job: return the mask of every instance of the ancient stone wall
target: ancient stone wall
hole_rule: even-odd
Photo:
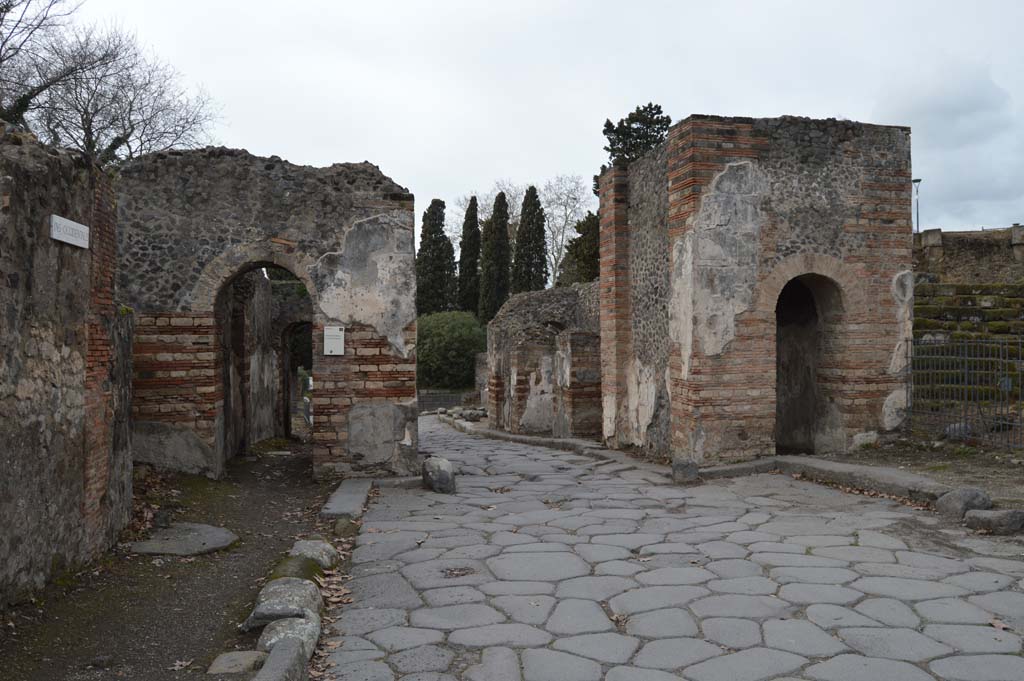
[[[487,406],[491,425],[515,433],[543,433],[564,436],[591,436],[599,433],[600,377],[596,283],[520,294],[511,297],[488,326],[488,364],[490,375]]]
[[[1016,224],[1009,228],[964,232],[946,231],[932,229],[914,235],[914,270],[918,277],[930,283],[957,284],[1024,284],[1024,227]]]
[[[646,266],[639,253],[652,250],[650,230],[661,211],[670,280],[666,341],[654,344],[667,351],[671,430],[648,429],[646,446],[677,458],[705,462],[745,459],[775,452],[777,419],[791,396],[775,379],[788,365],[777,362],[777,307],[784,286],[797,278],[810,290],[817,310],[814,381],[817,398],[814,431],[806,448],[819,452],[842,451],[898,424],[905,395],[902,372],[910,330],[912,302],[909,129],[838,121],[795,118],[762,119],[691,116],[673,127],[666,142],[630,167],[613,167],[601,176],[601,329],[605,439],[636,444],[639,439],[630,427],[646,402],[635,393],[634,367],[642,363],[635,335],[659,319],[640,302],[658,298],[664,272]]]
[[[215,314],[217,296],[236,276],[262,265],[282,266],[301,280],[313,301],[314,470],[317,475],[336,473],[374,475],[410,472],[416,468],[415,348],[414,266],[412,196],[369,163],[338,164],[325,168],[300,167],[274,158],[259,158],[240,150],[210,149],[149,155],[124,166],[119,180],[120,262],[119,293],[136,308],[138,327],[135,349],[135,403],[137,448],[145,458],[173,468],[196,461],[208,475],[220,475],[227,458],[234,454],[226,435],[224,331]],[[324,326],[345,327],[344,355],[326,356],[323,345]]]
[[[116,304],[113,295],[116,260],[114,203],[109,178],[89,166],[79,155],[38,145],[30,135],[9,130],[0,137],[0,346],[0,438],[4,442],[0,460],[0,604],[15,600],[54,575],[95,557],[112,544],[128,519],[131,502],[131,435],[129,426],[131,315]],[[88,249],[51,239],[50,216],[59,215],[90,227]]]

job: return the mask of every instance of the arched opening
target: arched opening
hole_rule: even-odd
[[[221,380],[221,407],[219,416],[217,444],[222,461],[247,452],[253,444],[273,438],[288,438],[292,432],[293,398],[306,392],[296,388],[300,366],[305,376],[312,376],[312,304],[306,287],[292,272],[273,264],[258,262],[247,265],[223,285],[217,295],[215,309],[218,346],[217,357]]]
[[[777,452],[824,453],[835,450],[842,437],[841,413],[834,400],[833,377],[839,374],[836,370],[840,354],[838,326],[842,316],[842,300],[839,288],[835,282],[821,275],[805,274],[790,280],[780,292],[776,306],[776,408],[775,439]]]

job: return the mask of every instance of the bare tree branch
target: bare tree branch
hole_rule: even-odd
[[[548,243],[547,252],[549,270],[552,274],[552,281],[556,280],[569,240],[575,235],[574,228],[575,224],[584,217],[593,199],[591,188],[580,175],[559,175],[545,182],[540,194],[546,217],[545,225]]]

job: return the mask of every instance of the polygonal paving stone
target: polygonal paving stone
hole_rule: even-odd
[[[950,575],[966,572],[971,568],[965,561],[937,555],[910,551],[897,551],[895,555],[900,564],[932,570]]]
[[[405,674],[428,672],[439,672],[447,670],[454,658],[454,653],[447,649],[432,645],[428,645],[406,650],[389,657],[388,662],[398,671]]]
[[[729,648],[739,649],[757,646],[762,643],[761,628],[755,621],[735,618],[708,618],[701,621],[701,626],[704,638]]]
[[[808,607],[806,611],[807,618],[815,624],[825,629],[830,629],[840,627],[862,627],[883,626],[882,624],[845,607],[834,605],[816,604]]]
[[[862,593],[853,589],[841,586],[821,584],[806,584],[792,583],[782,587],[778,594],[780,598],[791,603],[804,604],[828,604],[845,605],[855,602],[863,597]]]
[[[765,577],[756,576],[727,579],[723,580],[718,579],[708,582],[704,585],[713,592],[754,595],[766,595],[775,593],[779,587],[777,583]]]
[[[963,595],[966,591],[957,586],[931,581],[890,577],[864,577],[850,584],[852,588],[867,594],[895,598],[902,600],[924,600]]]
[[[880,532],[869,530],[860,530],[858,533],[858,544],[862,546],[873,547],[894,550],[908,549],[906,545],[903,541]]]
[[[632,576],[644,572],[646,568],[641,564],[624,560],[613,560],[598,564],[595,568],[595,574],[601,576]]]
[[[896,562],[896,558],[892,551],[877,548],[860,546],[845,546],[841,547],[821,547],[812,549],[812,555],[852,562],[891,563]]]
[[[763,648],[753,648],[711,659],[685,668],[682,673],[684,677],[696,681],[760,681],[787,673],[799,668],[807,662],[806,658],[791,653]]]
[[[626,629],[627,633],[650,638],[690,637],[698,634],[697,625],[691,616],[684,610],[680,608],[668,608],[635,614],[629,617],[626,623]]]
[[[579,634],[600,632],[614,630],[614,626],[600,606],[593,601],[574,599],[568,599],[558,602],[545,627],[549,632],[557,634]]]
[[[916,628],[920,623],[920,619],[909,606],[895,599],[871,598],[860,603],[855,607],[856,611],[879,622],[890,626]]]
[[[770,620],[763,623],[764,642],[767,647],[791,652],[811,657],[820,657],[833,656],[847,650],[847,646],[812,623],[805,620]]]
[[[558,581],[589,574],[590,570],[588,564],[575,554],[569,553],[524,553],[520,554],[507,554],[489,559],[486,564],[500,580],[521,580]]]
[[[642,546],[650,544],[656,544],[663,541],[664,537],[660,535],[641,533],[635,532],[628,534],[603,534],[594,536],[591,543],[593,544],[617,546],[628,549],[637,549]]]
[[[627,578],[614,576],[586,576],[563,581],[558,586],[555,594],[557,598],[576,598],[600,601],[606,600],[623,592],[638,586],[636,581]]]
[[[851,582],[859,577],[858,573],[845,568],[798,567],[781,567],[770,570],[769,574],[772,579],[781,584],[798,582],[803,583],[840,585]]]
[[[920,662],[952,653],[953,649],[911,629],[903,628],[870,628],[843,628],[838,631],[840,638],[853,648],[867,656],[915,662]]]
[[[927,625],[923,632],[926,636],[950,646],[963,653],[1018,653],[1021,649],[1021,638],[1014,633],[990,626],[948,625]]]
[[[751,552],[762,553],[783,553],[806,554],[806,547],[794,544],[775,542],[757,542],[746,546]]]
[[[481,561],[469,559],[439,559],[414,564],[402,568],[401,573],[416,588],[422,590],[436,588],[484,584],[495,579]]]
[[[479,602],[485,600],[485,595],[478,590],[472,587],[464,586],[466,587],[452,587],[427,590],[422,593],[422,596],[428,605],[436,607],[443,606]]]
[[[771,567],[847,567],[847,561],[827,557],[788,553],[767,552],[751,554],[750,561]]]
[[[349,636],[361,636],[369,632],[393,626],[406,624],[407,618],[407,611],[400,609],[343,609],[333,626],[341,634]]]
[[[369,633],[366,637],[382,648],[390,652],[394,652],[416,647],[440,642],[443,638],[443,634],[437,630],[395,626]]]
[[[601,666],[594,661],[565,653],[549,650],[527,650],[522,655],[524,677],[525,681],[594,681],[601,678]]]
[[[584,544],[573,547],[574,551],[586,560],[593,563],[602,562],[613,560],[623,560],[631,557],[632,555],[628,549],[617,546],[594,544]]]
[[[968,598],[969,602],[988,611],[1007,617],[1024,618],[1024,594],[1017,592],[1000,591]]]
[[[732,533],[725,538],[725,541],[736,544],[751,544],[759,542],[775,542],[779,541],[779,536],[758,531],[744,530]]]
[[[1019,656],[1001,655],[976,655],[972,656],[955,656],[932,662],[929,667],[933,672],[941,677],[950,681],[1015,681],[1024,678],[1024,658]]]
[[[640,644],[639,640],[633,637],[614,633],[599,633],[557,639],[553,644],[553,648],[605,663],[621,664],[629,660]]]
[[[656,640],[646,644],[635,657],[633,664],[638,666],[666,670],[671,670],[687,666],[718,655],[723,652],[719,647],[697,638],[673,638]]]
[[[469,667],[464,674],[466,681],[521,681],[522,677],[518,657],[515,651],[504,647],[493,647],[483,650],[480,664]]]
[[[992,613],[962,599],[954,598],[945,598],[916,603],[914,607],[921,617],[931,622],[940,623],[963,624],[987,624],[993,617]]]
[[[472,603],[431,608],[423,608],[413,611],[410,615],[410,622],[412,626],[425,628],[449,630],[500,623],[505,621],[506,617],[493,608],[482,603]]]
[[[527,581],[500,581],[496,582],[490,582],[483,584],[478,587],[482,592],[490,596],[511,595],[553,594],[555,590],[555,584],[549,582]]]
[[[871,658],[850,654],[838,656],[824,662],[811,666],[803,672],[809,678],[823,681],[934,681],[933,677],[916,667],[906,662],[892,660]]]
[[[656,555],[691,554],[698,554],[697,550],[691,545],[687,543],[677,542],[666,542],[662,543],[647,545],[640,549],[639,554],[643,556]]]
[[[619,595],[609,601],[609,605],[613,612],[621,614],[629,614],[668,607],[684,605],[695,599],[708,594],[708,590],[698,586],[655,586],[639,588]]]
[[[497,597],[492,600],[493,605],[500,609],[513,620],[527,624],[542,624],[547,618],[557,602],[555,598],[545,595],[511,595]]]
[[[748,551],[746,547],[726,541],[712,541],[696,545],[698,550],[714,560],[722,559],[743,558],[747,555]]]
[[[684,681],[681,677],[670,673],[643,668],[620,666],[611,669],[605,677],[605,681]]]
[[[691,604],[691,610],[699,617],[735,617],[757,619],[761,619],[769,617],[780,617],[790,610],[791,606],[785,601],[769,596],[757,596],[735,595],[716,595],[701,599]]]
[[[400,608],[409,609],[422,606],[422,602],[419,596],[407,580],[397,573],[383,573],[356,578],[346,584],[351,593],[353,599],[352,608]]]
[[[519,553],[558,552],[564,552],[572,550],[570,546],[562,543],[553,543],[536,542],[532,543],[507,547],[504,551],[505,554]]]
[[[941,581],[957,586],[973,592],[982,593],[1000,590],[1013,583],[1014,577],[988,572],[971,572],[948,577]]]
[[[717,577],[714,573],[699,567],[667,567],[653,570],[636,576],[636,581],[646,585],[654,586],[675,585],[688,585],[701,584]]]
[[[509,646],[514,647],[530,647],[545,646],[552,640],[552,636],[546,632],[531,626],[519,623],[508,623],[506,624],[497,624],[474,628],[457,630],[450,634],[448,640],[451,644],[472,647]]]
[[[785,541],[789,543],[810,547],[846,546],[854,543],[854,538],[849,536],[833,535],[799,535],[787,537]]]
[[[721,578],[732,578],[763,575],[763,569],[760,565],[744,559],[727,559],[707,563],[703,567],[719,576]]]
[[[394,681],[395,678],[394,673],[386,664],[376,661],[357,661],[340,668],[335,674],[336,681]]]

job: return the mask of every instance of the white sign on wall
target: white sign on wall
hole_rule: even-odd
[[[344,355],[344,327],[340,326],[324,326],[324,337],[323,342],[325,355]]]
[[[50,234],[51,238],[83,248],[89,249],[89,227],[62,217],[55,215],[50,215]]]

